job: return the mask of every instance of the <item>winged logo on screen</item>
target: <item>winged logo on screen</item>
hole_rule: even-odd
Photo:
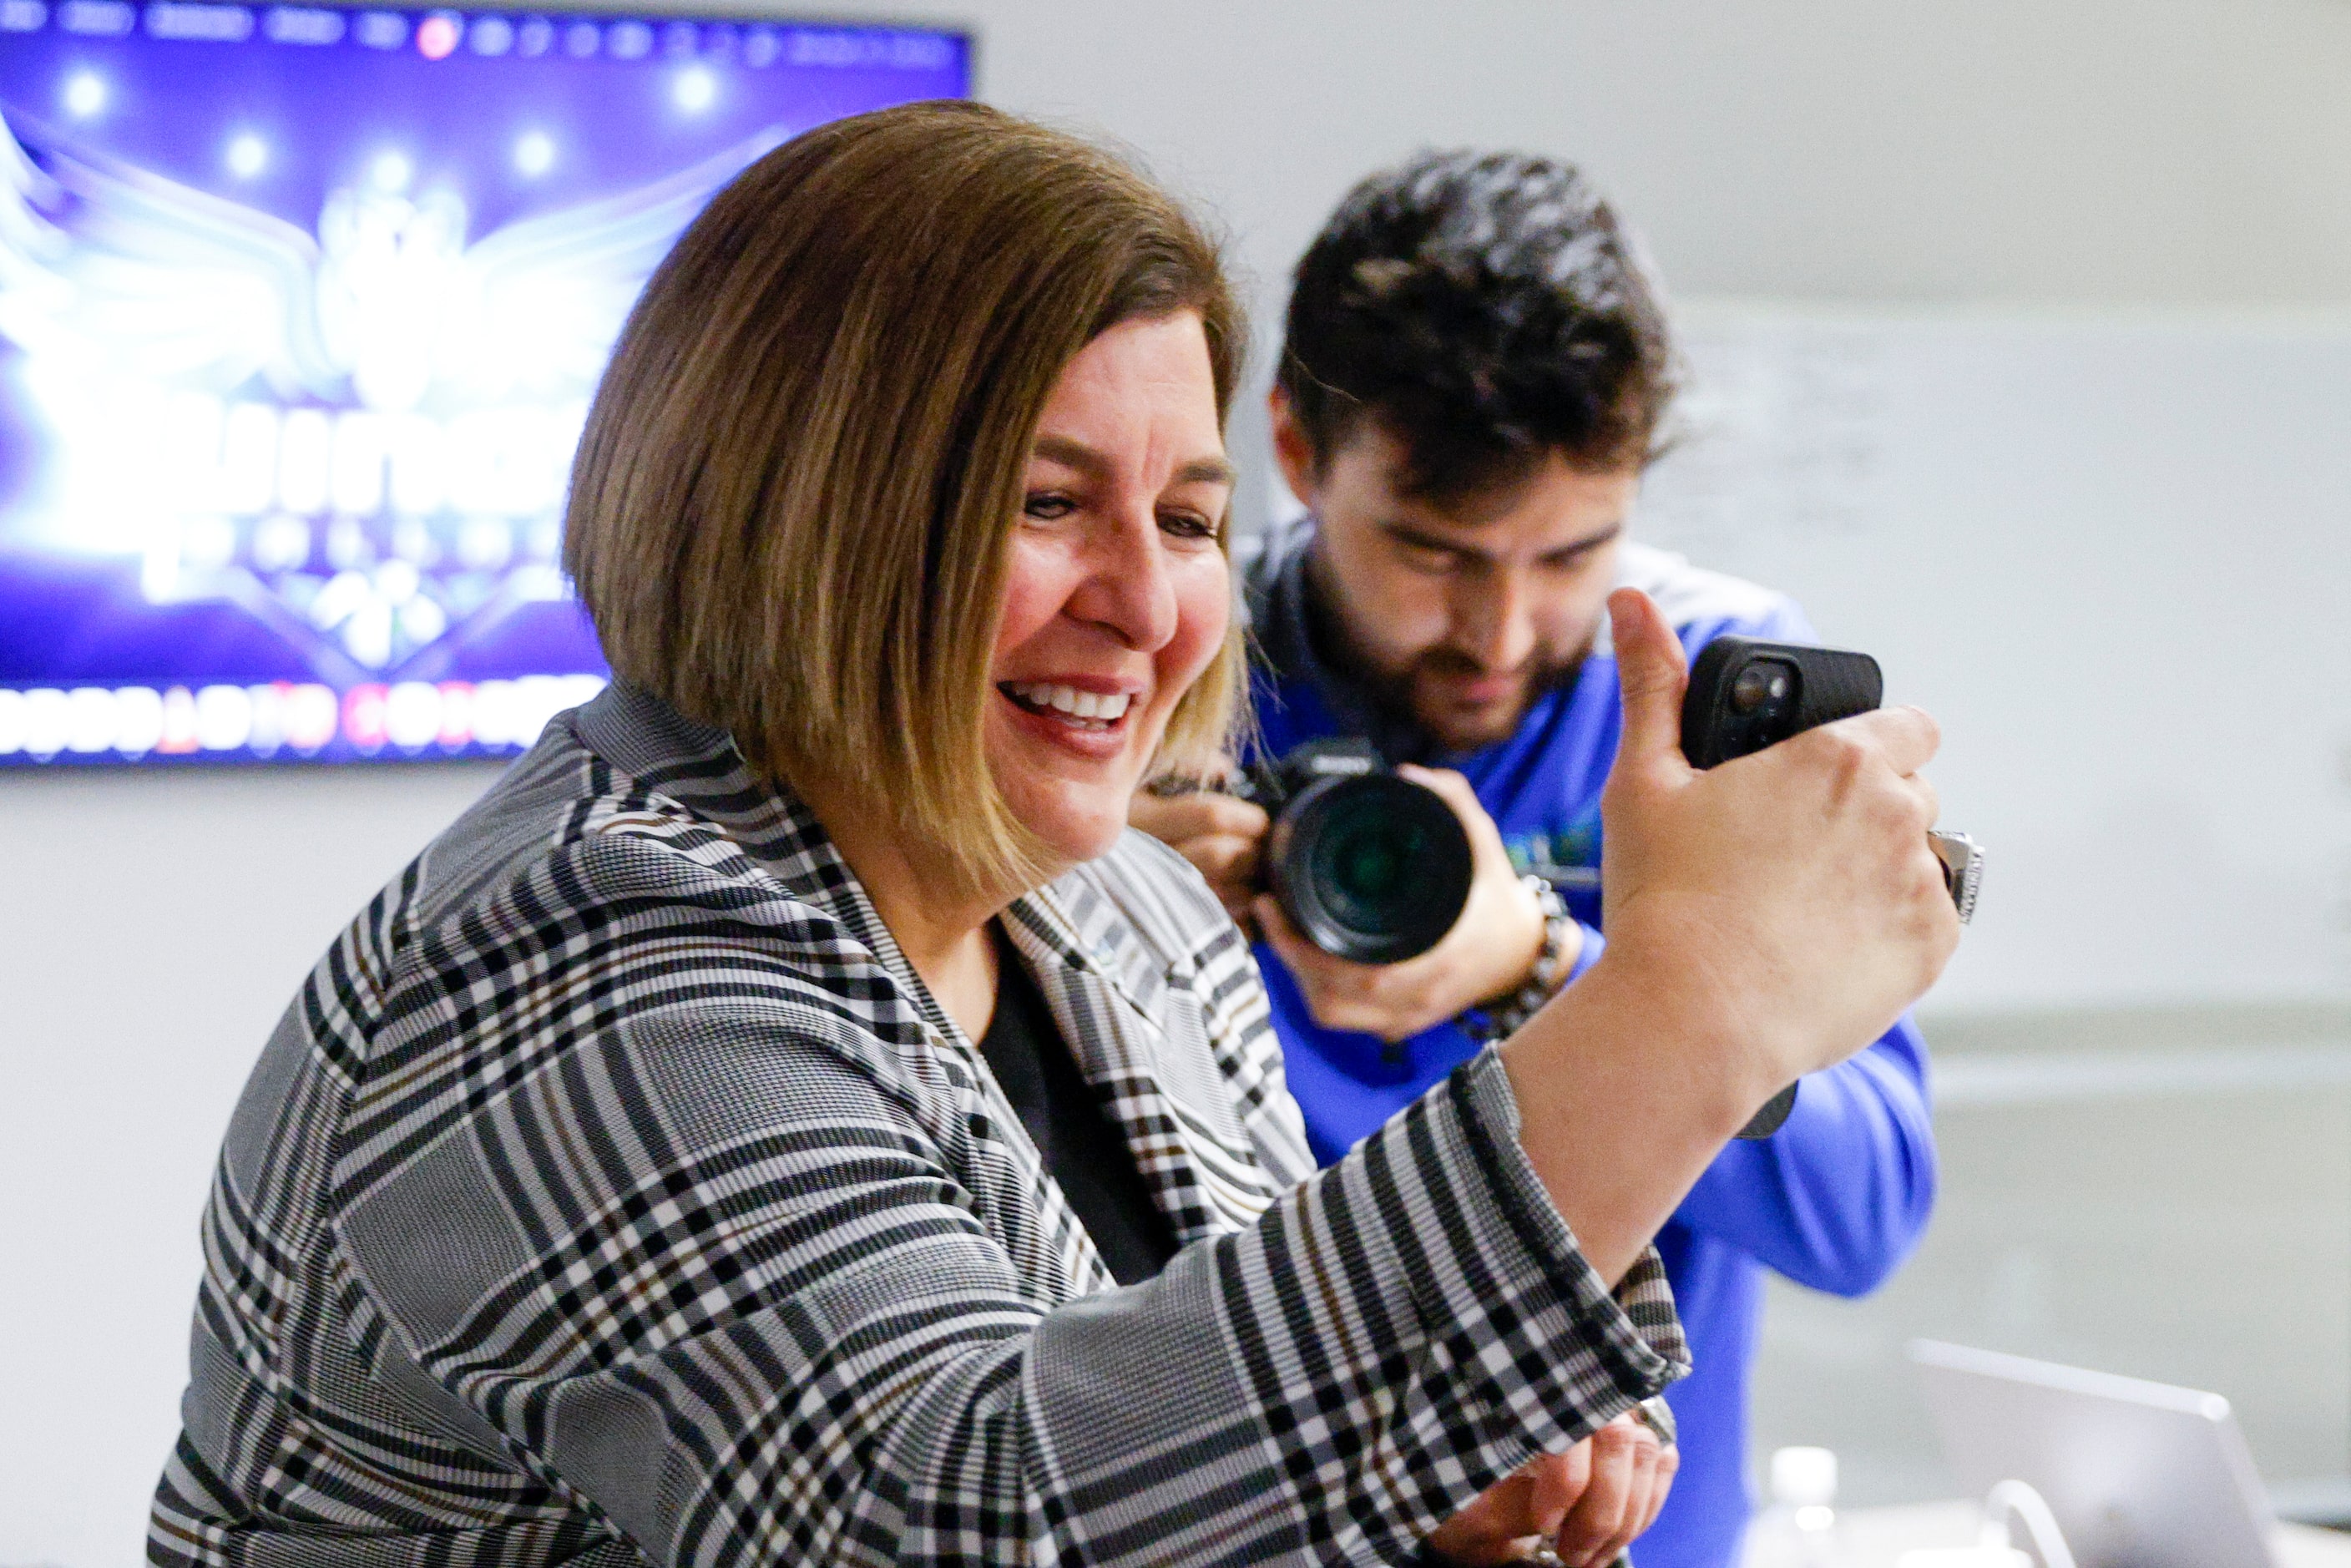
[[[469,244],[464,199],[442,187],[409,193],[413,171],[383,163],[328,194],[315,231],[57,139],[24,119],[0,123],[0,336],[16,348],[20,396],[53,432],[57,459],[26,522],[46,549],[138,558],[149,601],[234,601],[308,650],[322,677],[346,682],[402,672],[432,678],[435,644],[565,591],[556,562],[563,490],[589,397],[629,308],[652,269],[715,192],[785,135],[773,128],[659,181],[606,198],[511,223]]]

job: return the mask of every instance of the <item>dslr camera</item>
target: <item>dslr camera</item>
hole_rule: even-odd
[[[1277,760],[1250,769],[1229,786],[1233,793],[1261,805],[1272,819],[1263,857],[1265,881],[1295,927],[1319,948],[1343,959],[1374,966],[1399,962],[1429,950],[1453,927],[1468,901],[1474,874],[1468,835],[1450,805],[1439,794],[1393,771],[1367,743],[1351,738],[1307,742]]]

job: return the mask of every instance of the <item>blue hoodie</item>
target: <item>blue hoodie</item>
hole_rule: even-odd
[[[1761,1266],[1811,1288],[1852,1297],[1872,1291],[1906,1258],[1925,1228],[1937,1186],[1922,1039],[1907,1018],[1859,1056],[1805,1080],[1792,1116],[1771,1140],[1733,1144],[1714,1161],[1657,1239],[1694,1356],[1695,1371],[1667,1394],[1678,1423],[1682,1465],[1664,1512],[1635,1551],[1643,1568],[1729,1568],[1752,1506],[1745,1462],[1748,1380],[1761,1312]],[[1304,560],[1313,522],[1307,517],[1274,530],[1246,579],[1252,631],[1265,656],[1252,681],[1265,753],[1277,756],[1304,741],[1340,735],[1371,738],[1387,759],[1455,768],[1467,776],[1520,865],[1552,875],[1584,931],[1578,975],[1601,951],[1599,796],[1616,747],[1622,721],[1615,664],[1603,640],[1572,684],[1538,699],[1510,738],[1464,757],[1437,752],[1408,721],[1374,708],[1361,691],[1318,657],[1310,627]],[[1319,1160],[1329,1165],[1480,1048],[1457,1023],[1438,1025],[1394,1048],[1370,1035],[1322,1029],[1271,947],[1258,946],[1289,1078]],[[1630,542],[1621,548],[1619,580],[1655,597],[1691,653],[1726,632],[1802,643],[1815,640],[1801,612],[1786,597]]]

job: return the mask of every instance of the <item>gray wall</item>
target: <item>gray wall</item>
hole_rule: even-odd
[[[1872,304],[2333,305],[2351,297],[2351,8],[2307,0],[2094,0],[2062,7],[2001,0],[1892,5],[1853,0],[1617,0],[1605,4],[1208,3],[1148,6],[1072,0],[1008,0],[949,7],[831,2],[830,13],[967,21],[980,30],[985,97],[1123,137],[1164,176],[1222,213],[1269,308],[1282,272],[1331,202],[1364,170],[1426,143],[1510,143],[1575,154],[1614,184],[1682,294]],[[0,776],[0,1561],[89,1567],[134,1561],[143,1497],[172,1433],[203,1181],[236,1083],[285,996],[341,921],[489,777],[476,768]],[[2135,542],[2161,549],[2210,549],[2203,536]],[[1249,424],[1236,434],[1244,456],[1262,450]]]
[[[1946,0],[1894,7],[1860,0],[1613,0],[1570,4],[1269,4],[1205,0],[1173,7],[1019,0],[962,6],[841,5],[843,14],[971,18],[981,27],[985,94],[1006,106],[1108,128],[1228,214],[1262,278],[1278,277],[1334,197],[1370,166],[1426,143],[1507,143],[1570,152],[1603,173],[1647,230],[1669,277],[1687,293],[1839,299],[2227,302],[2341,300],[2351,295],[2351,121],[2338,111],[2351,83],[2351,9],[2317,0]]]

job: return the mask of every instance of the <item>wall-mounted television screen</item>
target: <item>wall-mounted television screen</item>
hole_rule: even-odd
[[[811,125],[881,106],[969,91],[970,41],[959,33],[635,16],[319,8],[149,0],[0,0],[0,765],[387,759],[514,753],[605,678],[592,633],[559,573],[560,514],[571,453],[611,343],[648,273],[715,190],[763,152]]]

